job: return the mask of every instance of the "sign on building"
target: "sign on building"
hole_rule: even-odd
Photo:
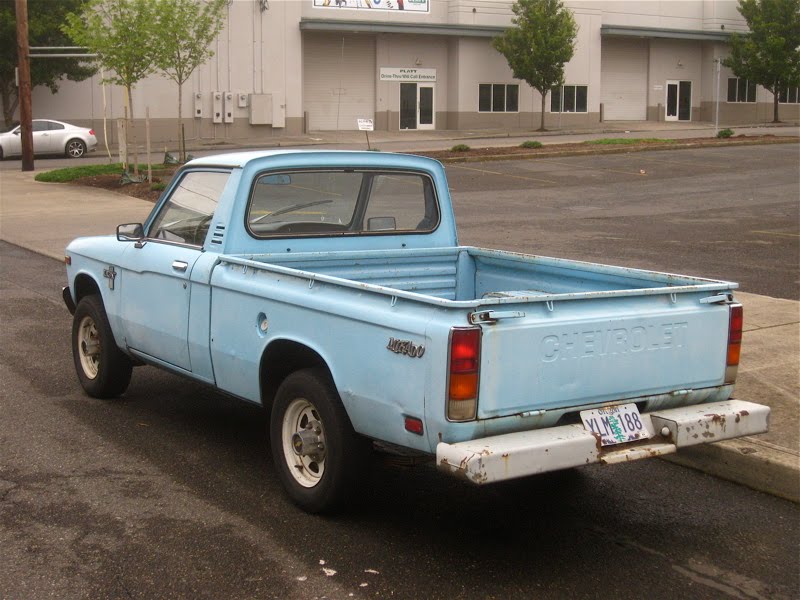
[[[313,0],[313,6],[316,8],[339,9],[368,10],[401,11],[429,12],[429,8],[430,0]]]
[[[432,68],[386,68],[382,67],[380,70],[380,81],[413,82],[436,82],[436,69]]]

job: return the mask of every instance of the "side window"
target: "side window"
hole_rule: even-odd
[[[32,132],[42,132],[48,130],[48,123],[45,121],[35,121],[35,119],[32,123]]]
[[[183,175],[151,225],[147,237],[196,246],[202,246],[222,192],[229,177],[229,173],[220,171],[189,171]]]
[[[50,121],[50,122],[47,123],[48,130],[53,131],[61,130],[65,129],[64,125],[63,124]]]

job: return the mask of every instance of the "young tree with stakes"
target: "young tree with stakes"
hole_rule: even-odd
[[[745,19],[750,31],[745,34],[734,33],[731,40],[731,55],[723,60],[722,64],[731,69],[736,76],[762,86],[773,94],[773,123],[779,123],[779,101],[781,93],[788,88],[800,85],[800,0],[739,0],[738,10]]]
[[[178,134],[180,162],[186,162],[185,138],[183,131],[182,108],[182,91],[183,85],[197,68],[213,56],[212,42],[216,39],[224,24],[224,11],[227,5],[227,0],[210,0],[206,3],[195,0],[161,0],[155,4],[159,31],[156,63],[157,69],[178,84]]]
[[[155,71],[157,29],[156,24],[156,4],[150,0],[90,0],[81,12],[68,14],[63,29],[77,45],[86,47],[92,53],[96,54],[98,62],[111,73],[106,75],[104,81],[125,87],[127,97],[130,138],[134,156],[133,165],[134,176],[138,176],[138,150],[135,131],[133,126],[134,112],[132,89],[142,79]]]
[[[574,55],[575,43],[578,27],[571,12],[558,0],[518,0],[512,7],[515,16],[512,20],[512,26],[501,35],[493,39],[492,44],[494,48],[505,56],[515,78],[524,80],[541,94],[541,123],[539,131],[545,131],[545,106],[547,93],[564,83],[564,66]]]

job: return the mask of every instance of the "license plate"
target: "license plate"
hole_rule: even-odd
[[[589,431],[600,436],[602,446],[606,446],[629,442],[650,437],[649,433],[642,420],[636,404],[626,404],[610,407],[581,411],[580,415],[585,428]]]

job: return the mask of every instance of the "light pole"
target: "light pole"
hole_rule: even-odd
[[[720,57],[715,59],[716,67],[716,83],[715,106],[715,135],[719,134],[719,104],[721,68],[721,61]]]

